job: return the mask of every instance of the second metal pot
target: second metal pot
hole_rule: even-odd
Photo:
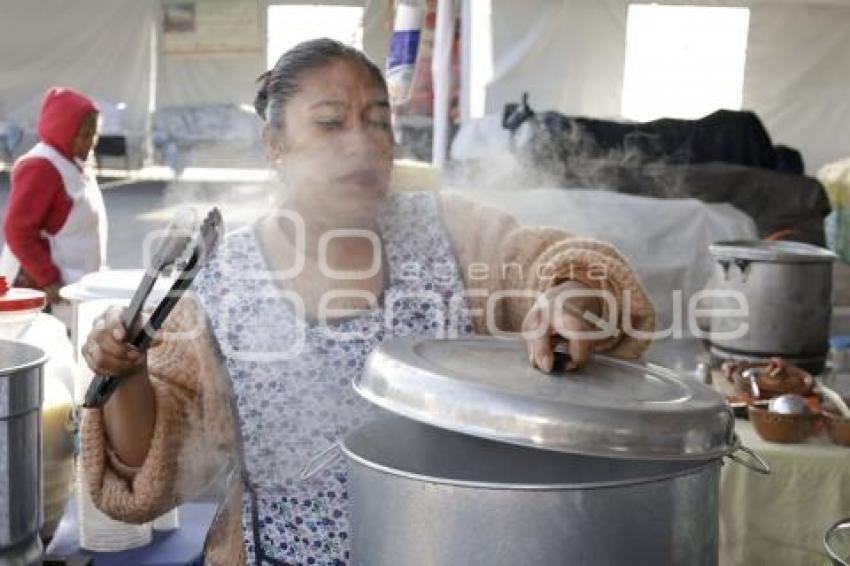
[[[38,534],[42,522],[41,475],[41,432],[42,374],[46,356],[40,349],[26,344],[0,339],[0,564],[11,566],[40,564],[42,547]]]
[[[743,303],[748,311],[746,318],[719,312],[711,317],[711,352],[720,359],[743,360],[760,360],[778,356],[816,373],[822,371],[827,354],[831,310],[832,264],[836,256],[828,250],[807,244],[790,242],[750,241],[732,241],[713,244],[709,249],[715,260],[715,290],[724,294],[713,299],[714,309],[738,309]],[[748,328],[742,336],[736,336],[735,332],[745,322]]]

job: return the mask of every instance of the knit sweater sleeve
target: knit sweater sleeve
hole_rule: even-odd
[[[58,282],[60,278],[59,268],[52,262],[49,244],[43,232],[55,233],[56,227],[52,225],[59,219],[59,226],[63,223],[70,209],[70,204],[65,197],[64,186],[57,170],[46,159],[30,158],[22,161],[13,168],[11,183],[11,192],[5,216],[4,227],[4,236],[11,250],[20,263],[22,268],[35,282],[37,286],[42,287]]]
[[[655,312],[647,294],[623,255],[609,244],[589,238],[574,236],[557,228],[523,226],[511,215],[493,207],[453,195],[444,195],[442,199],[446,223],[466,288],[476,330],[480,333],[518,332],[526,315],[537,295],[553,286],[566,281],[578,281],[593,289],[601,291],[604,297],[602,319],[608,322],[609,334],[595,343],[594,350],[628,358],[639,357],[649,345],[648,333],[655,329]]]
[[[155,394],[156,412],[154,432],[146,459],[140,467],[133,468],[122,463],[108,445],[101,410],[86,410],[81,429],[81,449],[86,480],[94,503],[107,514],[119,520],[141,523],[151,520],[198,493],[217,475],[232,465],[235,442],[233,421],[226,392],[227,388],[224,371],[207,329],[203,310],[189,295],[180,301],[163,328],[161,343],[148,352],[148,370]]]

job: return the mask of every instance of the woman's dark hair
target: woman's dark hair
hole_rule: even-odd
[[[365,67],[383,90],[387,93],[387,85],[379,68],[361,51],[335,40],[323,38],[306,41],[299,44],[284,53],[278,60],[273,69],[262,74],[258,79],[260,86],[254,101],[254,107],[259,116],[268,123],[278,128],[283,125],[283,109],[290,98],[298,91],[301,74],[324,66],[338,59],[342,59],[359,63]]]

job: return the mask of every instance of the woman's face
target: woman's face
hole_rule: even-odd
[[[98,125],[98,113],[92,112],[85,116],[81,123],[74,141],[72,149],[74,156],[82,160],[86,160],[89,154],[97,141]]]
[[[264,137],[269,153],[278,165],[281,177],[290,192],[290,204],[295,208],[336,227],[357,227],[371,224],[387,197],[393,154],[393,141],[389,103],[386,93],[363,64],[341,59],[301,75],[298,90],[283,109],[284,126],[276,130],[268,129]]]

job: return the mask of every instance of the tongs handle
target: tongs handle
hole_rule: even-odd
[[[147,333],[147,325],[141,330],[137,329],[142,310],[147,299],[154,287],[159,275],[159,270],[153,273],[146,271],[138,287],[135,292],[127,309],[122,313],[121,320],[128,337],[127,342],[142,351],[146,350],[149,341],[141,348],[142,337]],[[119,378],[111,376],[104,376],[96,375],[87,389],[83,405],[86,408],[92,408],[101,407],[119,385]]]
[[[127,309],[122,313],[121,320],[129,338],[128,342],[132,342],[132,338],[136,332],[140,316],[145,303],[153,289],[159,275],[159,272],[152,274],[146,271],[139,286],[136,290]]]
[[[195,274],[184,273],[172,286],[168,293],[159,304],[143,328],[130,338],[129,343],[141,351],[146,351],[151,342],[154,335],[160,328],[183,294],[191,284]],[[103,376],[97,375],[92,380],[86,392],[83,407],[88,408],[97,408],[102,407],[121,382],[121,378],[114,376]]]
[[[137,325],[139,315],[146,299],[150,292],[163,265],[172,261],[174,253],[168,253],[169,262],[157,261],[157,271],[150,275],[146,274],[134,296],[123,320],[127,329],[130,344],[143,352],[147,350],[155,334],[161,327],[186,290],[190,287],[201,265],[209,256],[217,245],[222,228],[222,217],[217,208],[213,208],[206,217],[195,240],[190,257],[180,272],[168,293],[160,302],[143,328],[136,333],[133,328]],[[87,389],[83,405],[86,408],[101,408],[123,380],[118,376],[95,376]]]

